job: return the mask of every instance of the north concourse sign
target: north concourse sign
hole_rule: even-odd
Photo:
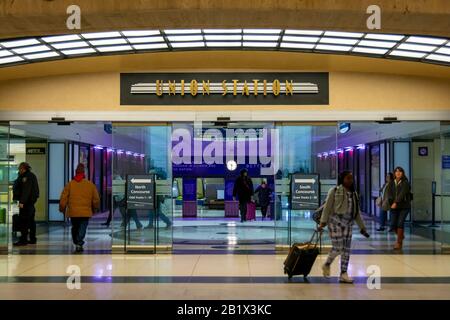
[[[127,210],[133,209],[138,210],[153,210],[155,207],[155,184],[154,175],[152,174],[150,175],[127,175],[126,180],[126,196]]]
[[[329,105],[329,81],[328,73],[308,73],[303,73],[121,73],[120,78],[120,99],[121,105]]]
[[[319,206],[320,199],[319,176],[318,174],[299,174],[297,173],[292,175],[291,186],[291,209],[296,210],[316,210]]]

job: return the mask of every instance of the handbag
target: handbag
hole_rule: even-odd
[[[383,200],[381,196],[380,196],[376,198],[376,206],[381,207],[382,207]]]
[[[317,223],[315,224],[320,224],[320,222],[323,210],[325,206],[325,203],[319,207],[319,208],[315,210],[312,216],[312,219]]]

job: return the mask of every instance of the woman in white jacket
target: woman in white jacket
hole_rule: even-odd
[[[328,194],[320,220],[319,231],[321,231],[327,224],[332,244],[332,248],[324,265],[322,267],[324,277],[330,277],[330,268],[331,264],[338,255],[341,255],[341,272],[339,281],[343,283],[353,283],[353,279],[348,276],[347,271],[350,256],[352,233],[353,224],[356,222],[360,229],[362,234],[368,237],[364,223],[361,217],[359,201],[359,198],[354,188],[353,176],[350,171],[344,171],[339,175],[337,187],[331,189]]]

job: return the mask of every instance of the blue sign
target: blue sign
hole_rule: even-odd
[[[450,155],[443,155],[442,158],[442,169],[450,169]]]

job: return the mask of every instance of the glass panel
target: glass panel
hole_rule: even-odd
[[[436,220],[440,220],[442,223],[442,234],[444,235],[450,233],[450,122],[441,122],[441,155],[440,159],[441,177],[440,175],[441,183],[437,180],[436,187],[436,195],[435,199],[436,211]],[[442,251],[446,252],[450,251],[450,243],[442,238]]]
[[[49,221],[64,221],[64,215],[59,213],[57,205],[59,202],[61,192],[64,188],[65,184],[65,143],[49,143],[48,175],[49,189],[48,193],[49,205]]]
[[[328,125],[291,125],[278,125],[280,140],[279,146],[280,168],[276,176],[276,194],[275,209],[276,218],[275,227],[276,249],[287,249],[292,243],[308,241],[311,237],[315,228],[315,223],[312,219],[313,210],[293,210],[290,206],[291,193],[290,188],[292,174],[296,173],[305,174],[319,174],[320,204],[324,201],[328,192],[336,183],[336,167],[337,159],[336,154],[337,125],[335,123]]]
[[[113,124],[113,149],[111,150],[113,163],[113,179],[112,183],[113,207],[112,233],[113,237],[113,250],[123,250],[127,251],[142,250],[154,252],[159,251],[171,250],[172,244],[173,203],[172,198],[172,171],[169,152],[171,127],[166,125],[144,126]],[[125,184],[126,176],[132,174],[138,175],[145,174],[156,174],[156,210],[131,210],[126,213],[125,192]]]
[[[8,222],[10,194],[9,193],[9,167],[10,163],[9,158],[9,124],[0,124],[0,253],[7,253],[8,249]]]

